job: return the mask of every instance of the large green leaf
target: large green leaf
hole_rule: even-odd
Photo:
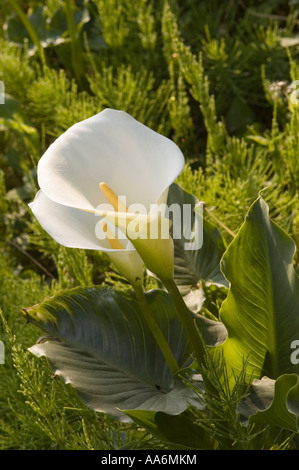
[[[200,311],[207,298],[201,280],[208,286],[214,284],[219,288],[226,290],[227,286],[227,282],[220,269],[220,261],[225,249],[225,245],[220,233],[215,226],[206,220],[203,216],[203,208],[195,196],[185,191],[178,184],[174,183],[169,187],[167,203],[169,217],[172,222],[171,232],[174,242],[174,280],[189,309],[196,313]]]
[[[227,286],[227,283],[220,269],[220,260],[225,250],[225,246],[221,235],[215,226],[209,222],[204,218],[200,209],[199,202],[195,196],[185,191],[178,185],[174,183],[169,188],[167,204],[169,209],[169,216],[173,223],[171,231],[174,241],[175,264],[174,273],[174,279],[176,283],[183,295],[188,293],[191,288],[196,288],[198,283],[202,280],[208,281],[222,285]],[[177,204],[180,208],[181,218],[179,224],[179,228],[170,206]],[[184,205],[185,207],[185,218],[184,215]],[[191,249],[193,245],[195,249]]]
[[[227,250],[223,258],[222,269],[230,284],[229,292],[227,298],[223,303],[220,313],[221,318],[228,332],[227,340],[215,350],[223,353],[227,366],[237,374],[241,372],[244,364],[244,360],[248,358],[247,377],[260,378],[264,376],[275,379],[284,374],[298,374],[299,366],[291,361],[291,343],[299,338],[299,281],[293,266],[293,259],[295,251],[295,244],[291,238],[269,218],[268,206],[260,196],[252,205],[238,234]]]
[[[299,432],[299,376],[295,374],[283,374],[276,381],[265,376],[261,380],[255,379],[252,384],[249,395],[239,405],[238,410],[242,417],[244,424],[253,423],[259,423],[268,424],[281,427],[294,432]]]
[[[131,410],[125,412],[135,422],[148,430],[153,436],[166,443],[170,449],[190,449],[211,450],[213,447],[209,436],[204,429],[197,425],[187,416],[183,414],[174,416],[171,416],[162,412]]]
[[[180,378],[172,376],[166,363],[157,345],[142,316],[139,305],[133,297],[107,289],[95,288],[77,288],[45,300],[39,305],[23,310],[23,314],[30,321],[46,332],[49,336],[41,340],[29,350],[37,356],[47,356],[53,364],[57,375],[61,375],[66,381],[76,388],[89,406],[98,411],[109,413],[123,420],[127,418],[118,410],[137,409],[163,411],[169,414],[178,414],[185,410],[189,403],[198,407],[202,406],[198,398]],[[182,367],[187,365],[190,358],[190,346],[169,295],[163,291],[150,291],[146,295],[154,316],[166,338],[176,358],[178,364]]]

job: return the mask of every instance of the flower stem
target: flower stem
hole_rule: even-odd
[[[175,305],[193,349],[196,361],[201,370],[201,374],[206,388],[212,396],[216,397],[219,396],[219,392],[209,378],[207,373],[209,364],[205,345],[200,332],[195,322],[195,318],[193,314],[186,305],[173,279],[167,280],[161,280],[169,293]]]
[[[220,398],[219,391],[215,385],[210,379],[208,375],[209,361],[206,355],[206,351],[204,343],[196,324],[192,313],[186,305],[173,279],[167,280],[161,280],[169,293],[176,307],[186,331],[194,351],[195,357],[199,367],[202,366],[201,374],[205,385],[206,391],[209,395],[210,400],[215,400],[219,403]],[[223,443],[227,446],[228,450],[232,448],[232,442],[230,438],[223,437]],[[219,420],[219,415],[211,408],[211,419]],[[227,423],[228,429],[229,427],[229,423]]]
[[[142,312],[145,319],[152,333],[155,338],[160,349],[169,367],[172,374],[176,374],[180,369],[172,352],[160,328],[156,322],[145,295],[142,286],[137,284],[138,285],[134,285],[134,290],[138,301],[141,307]]]
[[[195,324],[194,314],[189,310],[184,301],[173,279],[167,280],[163,280],[161,279],[173,300],[190,341],[193,348],[196,359],[199,365],[206,365],[205,352],[205,348],[201,337]]]

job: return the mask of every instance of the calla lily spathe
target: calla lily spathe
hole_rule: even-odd
[[[181,172],[184,165],[184,157],[175,143],[145,126],[123,111],[106,109],[100,113],[71,127],[54,142],[40,159],[37,172],[40,189],[30,207],[39,222],[52,238],[63,246],[104,251],[113,256],[115,261],[122,259],[121,265],[131,264],[131,269],[140,272],[141,261],[134,247],[144,256],[143,248],[139,249],[134,241],[122,236],[120,247],[116,248],[111,245],[108,237],[98,237],[99,221],[104,215],[97,210],[108,202],[104,192],[100,190],[99,183],[104,182],[120,197],[125,197],[126,205],[140,204],[144,207],[149,216],[152,204],[166,203],[168,188]],[[160,250],[157,244],[152,244],[152,249]],[[128,235],[124,227],[119,227],[121,231]]]

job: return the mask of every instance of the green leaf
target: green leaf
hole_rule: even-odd
[[[208,435],[202,428],[194,423],[189,417],[182,415],[171,416],[162,412],[131,410],[125,412],[132,420],[146,429],[155,437],[163,442],[167,443],[170,449],[191,449],[210,450],[212,449],[212,445]]]
[[[265,376],[260,380],[255,379],[252,383],[250,393],[240,404],[237,411],[242,415],[245,426],[249,423],[259,423],[268,424],[281,427],[294,432],[299,432],[299,376],[295,374],[283,374],[276,381]]]
[[[225,250],[225,246],[221,235],[215,226],[203,218],[198,201],[195,196],[185,191],[178,185],[174,183],[170,186],[168,196],[167,204],[169,208],[169,216],[173,223],[171,233],[174,240],[175,266],[174,267],[174,279],[183,297],[187,296],[188,306],[194,311],[199,311],[201,305],[204,299],[202,291],[198,286],[201,280],[227,287],[227,283],[220,269],[220,260]],[[171,210],[171,205],[179,204],[181,217],[179,221],[175,219]],[[190,222],[188,217],[183,217],[184,212],[183,207],[192,211],[186,210],[186,213],[191,213]],[[193,245],[196,249],[190,249]]]
[[[76,389],[87,404],[95,410],[108,413],[122,420],[128,418],[118,410],[135,409],[142,409],[167,412],[169,414],[178,414],[185,410],[189,403],[198,407],[202,406],[198,398],[190,388],[186,386],[180,378],[172,376],[162,354],[144,320],[135,298],[109,289],[95,288],[77,288],[45,300],[39,305],[23,310],[24,317],[49,334],[29,350],[37,356],[47,356],[54,366],[56,374],[61,376]],[[178,363],[182,367],[188,365],[190,358],[190,346],[169,295],[163,291],[150,291],[146,295],[154,316],[169,343]]]
[[[39,137],[36,128],[34,128],[24,112],[20,103],[13,97],[5,93],[5,104],[0,107],[0,130],[12,130],[20,134],[23,139],[25,144],[29,151],[36,154],[38,152],[39,144]]]
[[[293,259],[295,252],[295,244],[289,236],[269,218],[268,206],[260,196],[252,205],[238,234],[225,253],[222,263],[222,270],[230,284],[229,293],[221,308],[220,317],[228,332],[227,340],[215,351],[222,352],[227,365],[237,374],[241,372],[244,362],[248,357],[247,378],[260,378],[264,376],[275,379],[284,374],[299,373],[299,366],[291,361],[291,343],[299,337],[299,281],[293,266]]]
[[[52,16],[48,17],[46,12],[47,8],[46,6],[39,6],[27,16],[28,21],[34,30],[37,37],[42,47],[55,46],[69,41],[68,34],[68,25],[65,11],[63,6],[59,6]],[[32,37],[28,29],[21,18],[15,14],[6,22],[6,33],[10,41],[16,43],[23,44],[25,37],[29,44],[29,48],[33,50],[36,46],[32,41]],[[87,8],[83,8],[74,10],[74,24],[81,30],[90,20],[90,16]]]

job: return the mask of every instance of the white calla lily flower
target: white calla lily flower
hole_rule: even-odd
[[[124,214],[128,214],[127,209],[137,205],[144,207],[144,213],[132,216],[130,222],[135,218],[135,224],[140,223],[139,229],[141,233],[157,215],[155,211],[151,211],[152,205],[166,203],[168,188],[181,172],[184,166],[184,157],[175,143],[137,121],[126,112],[106,109],[100,113],[71,127],[52,144],[41,158],[38,165],[38,182],[40,189],[30,207],[42,227],[48,232],[50,236],[63,246],[104,251],[109,255],[122,273],[131,280],[142,277],[142,258],[148,268],[156,274],[169,277],[173,268],[171,258],[166,269],[166,258],[173,257],[172,239],[149,239],[139,238],[135,239],[128,223],[122,223]],[[106,222],[117,226],[111,235]],[[114,196],[118,203],[117,210],[113,201]],[[109,201],[111,210],[106,210]],[[150,266],[151,260],[155,262]]]

